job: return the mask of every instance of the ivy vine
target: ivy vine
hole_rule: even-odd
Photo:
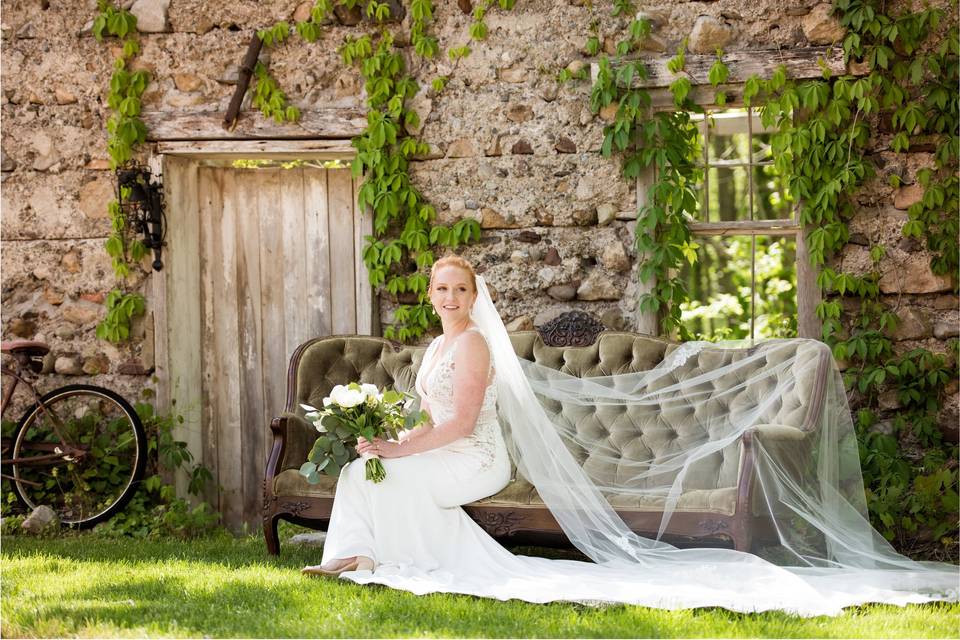
[[[119,8],[105,0],[98,0],[99,13],[93,21],[92,32],[96,39],[102,42],[105,35],[117,38],[121,42],[120,54],[115,60],[108,93],[107,104],[114,112],[107,121],[108,140],[107,147],[111,168],[115,170],[131,161],[136,147],[145,141],[147,130],[140,116],[142,96],[149,82],[149,74],[144,70],[134,71],[130,69],[132,60],[140,51],[136,17],[125,9]],[[111,257],[114,273],[122,283],[106,297],[107,315],[97,326],[96,333],[98,338],[119,342],[129,338],[131,319],[144,313],[145,300],[139,293],[126,291],[122,284],[129,275],[131,267],[147,254],[147,247],[137,238],[128,238],[125,217],[118,201],[113,199],[108,205],[112,231],[105,244],[106,253]],[[120,192],[121,199],[129,197],[129,188]]]
[[[389,30],[382,25],[391,17],[389,3],[370,0],[362,4],[364,13],[379,26],[375,33],[347,38],[338,50],[344,64],[358,68],[364,80],[368,108],[366,129],[351,141],[357,152],[351,166],[354,178],[364,178],[358,196],[358,207],[373,210],[373,235],[367,236],[363,256],[371,285],[392,294],[398,303],[392,323],[384,329],[384,337],[405,341],[417,338],[438,321],[428,300],[428,270],[434,261],[436,251],[479,240],[480,228],[476,220],[467,218],[450,225],[438,224],[436,212],[412,183],[409,174],[410,161],[429,152],[429,146],[407,132],[419,126],[419,114],[405,105],[421,88],[406,71],[404,61]],[[299,115],[262,62],[257,64],[254,105],[277,122],[298,120]],[[440,49],[437,39],[428,32],[435,11],[431,0],[411,0],[410,42],[416,55],[426,59],[435,58]],[[337,4],[351,10],[362,3],[357,0],[316,0],[308,20],[296,24],[295,32],[310,43],[321,36],[320,26]],[[485,19],[494,1],[482,0],[473,10],[469,36],[473,41],[486,38],[488,31]],[[292,32],[287,22],[280,22],[257,33],[266,47],[273,47],[285,41]],[[468,44],[449,48],[446,55],[455,62],[471,54]],[[442,91],[450,77],[441,75],[430,82],[435,93]],[[511,10],[516,0],[497,0],[500,9]]]
[[[653,290],[642,295],[639,301],[640,312],[660,313],[664,334],[676,329],[683,340],[691,337],[681,321],[680,303],[687,299],[687,288],[677,273],[683,260],[695,261],[697,245],[692,239],[688,224],[698,209],[697,191],[703,172],[694,161],[698,153],[698,130],[690,115],[704,110],[689,99],[690,81],[686,76],[679,76],[670,86],[676,109],[668,111],[651,111],[651,95],[644,88],[632,86],[634,78],[647,78],[648,72],[641,60],[628,60],[621,57],[639,50],[651,27],[645,19],[634,19],[628,28],[629,36],[617,44],[619,59],[615,68],[606,56],[600,57],[597,77],[591,92],[591,109],[596,113],[614,103],[618,104],[614,122],[605,127],[601,153],[607,158],[616,152],[621,156],[623,177],[634,180],[646,168],[655,167],[655,181],[647,193],[647,202],[638,212],[635,247],[640,260],[639,275],[641,282],[654,281]],[[673,73],[680,73],[685,65],[685,44],[667,66]],[[614,11],[635,13],[627,2],[618,2]],[[599,38],[595,35],[587,44],[587,50],[599,51]]]
[[[861,452],[868,501],[874,522],[887,538],[906,543],[907,538],[920,534],[956,549],[955,528],[958,505],[956,460],[957,448],[944,443],[937,422],[947,382],[957,379],[957,340],[950,341],[949,351],[943,355],[916,348],[897,356],[885,331],[895,323],[898,316],[880,300],[878,265],[886,250],[879,244],[870,248],[875,269],[860,277],[826,271],[825,290],[840,296],[852,294],[860,298],[860,310],[854,314],[848,336],[835,325],[825,338],[839,358],[849,360],[846,381],[860,394],[858,418]],[[956,173],[960,111],[956,87],[960,77],[958,62],[958,32],[956,23],[941,34],[942,9],[894,12],[877,1],[836,0],[835,7],[841,24],[849,30],[843,43],[846,59],[865,62],[869,73],[858,80],[843,78],[833,81],[834,94],[849,100],[851,115],[844,115],[855,146],[868,135],[860,124],[866,116],[891,125],[890,151],[903,153],[923,138],[934,144],[934,166],[917,172],[917,184],[925,190],[921,199],[909,208],[903,236],[923,239],[931,257],[931,270],[937,274],[956,274],[958,266],[958,186]],[[872,427],[881,413],[879,399],[883,393],[893,393],[902,407],[897,411],[890,434]],[[923,456],[905,456],[904,445],[921,448]],[[849,193],[837,198],[845,210],[851,206]],[[890,186],[901,187],[902,177],[892,173]],[[838,245],[843,233],[829,239]],[[937,45],[930,40],[935,34],[942,38]],[[867,163],[865,176],[874,171]]]
[[[889,150],[899,153],[908,151],[915,137],[925,134],[937,142],[936,167],[918,172],[918,184],[926,189],[922,199],[911,207],[903,236],[925,237],[933,273],[957,272],[957,183],[956,176],[958,117],[956,96],[946,101],[943,85],[958,82],[955,26],[940,47],[924,52],[923,45],[943,17],[935,8],[889,16],[872,3],[840,0],[835,6],[848,33],[844,41],[845,58],[866,64],[867,72],[860,77],[846,76],[794,83],[780,71],[776,83],[757,80],[751,86],[767,96],[761,111],[765,124],[777,123],[780,133],[774,138],[774,155],[779,169],[789,177],[791,191],[800,203],[800,221],[811,228],[807,238],[811,262],[821,268],[817,281],[825,297],[816,310],[823,323],[823,339],[847,366],[843,375],[857,412],[861,461],[873,524],[888,538],[907,545],[909,537],[921,534],[955,548],[954,532],[957,509],[957,469],[946,464],[958,451],[943,441],[937,422],[946,384],[957,375],[948,364],[948,354],[936,354],[921,348],[897,355],[890,333],[899,323],[898,309],[880,296],[881,263],[888,249],[876,241],[868,248],[872,267],[864,273],[850,273],[824,265],[849,242],[848,222],[857,210],[857,191],[877,173],[870,155],[871,129],[886,121],[891,127]],[[882,395],[891,393],[900,405],[889,430],[878,428]],[[906,460],[902,443],[924,451],[923,455]],[[844,313],[844,299],[858,303],[852,313]],[[899,188],[903,178],[893,173],[889,184]],[[951,346],[955,363],[956,341]]]
[[[875,0],[836,0],[839,21],[848,31],[843,44],[846,59],[866,66],[863,76],[831,77],[824,64],[823,79],[794,81],[781,66],[769,78],[751,77],[743,86],[743,103],[759,109],[764,124],[778,129],[772,143],[777,170],[788,179],[793,197],[800,203],[799,218],[806,229],[810,261],[821,269],[817,282],[825,297],[816,312],[823,324],[823,339],[846,366],[845,379],[857,417],[857,432],[869,509],[874,524],[887,538],[905,544],[918,533],[956,551],[957,477],[957,448],[944,443],[937,422],[946,384],[957,379],[957,340],[951,340],[948,353],[938,354],[919,348],[897,355],[889,334],[900,321],[895,308],[880,295],[880,266],[887,249],[878,240],[868,249],[873,266],[865,273],[849,273],[827,266],[849,241],[848,223],[858,208],[856,193],[877,171],[870,156],[871,128],[889,122],[890,151],[907,152],[917,139],[934,146],[934,166],[917,171],[916,179],[924,194],[909,209],[902,235],[925,240],[934,274],[956,274],[958,266],[958,96],[958,33],[953,25],[935,47],[927,41],[937,31],[944,14],[937,9],[891,14]],[[674,276],[683,260],[695,261],[697,245],[690,241],[689,224],[696,210],[699,173],[693,160],[699,152],[690,114],[703,111],[689,100],[691,81],[685,74],[685,44],[667,66],[676,77],[670,86],[676,110],[651,113],[649,92],[630,86],[648,73],[641,61],[625,57],[637,51],[650,26],[633,19],[618,46],[615,62],[601,56],[590,100],[594,112],[616,103],[616,118],[604,129],[603,156],[620,155],[624,178],[634,179],[644,167],[655,166],[657,179],[638,214],[636,244],[641,282],[655,279],[653,290],[640,298],[640,311],[660,311],[664,334],[676,329],[683,340],[690,337],[680,322],[679,305],[688,298],[683,283]],[[719,87],[730,77],[720,50],[708,75],[718,107],[726,103],[726,94]],[[880,396],[892,394],[901,407],[887,427],[880,428]],[[615,0],[614,14],[635,14],[631,1]],[[600,37],[594,32],[584,46],[592,56],[600,52]],[[902,445],[919,445],[924,455],[906,458]],[[890,175],[890,186],[899,189],[905,176]],[[857,303],[853,313],[845,311],[844,299]]]

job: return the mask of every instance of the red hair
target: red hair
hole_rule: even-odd
[[[436,261],[432,266],[428,291],[432,291],[434,284],[434,276],[439,269],[445,266],[452,266],[464,270],[470,275],[469,279],[473,287],[473,292],[477,293],[476,277],[476,273],[471,263],[464,258],[456,254],[452,254],[443,257]]]

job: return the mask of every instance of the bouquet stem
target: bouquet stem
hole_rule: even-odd
[[[377,483],[381,482],[386,476],[385,470],[379,457],[371,457],[366,460],[365,467],[365,478],[374,482]]]

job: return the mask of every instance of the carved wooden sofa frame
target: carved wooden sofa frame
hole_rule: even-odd
[[[304,495],[296,491],[277,490],[276,481],[293,429],[299,429],[298,437],[306,437],[311,445],[317,433],[294,414],[298,408],[297,387],[301,357],[310,346],[322,340],[349,338],[353,336],[335,336],[315,339],[300,346],[292,356],[288,373],[286,413],[272,421],[273,445],[267,464],[263,486],[263,526],[268,552],[275,555],[279,553],[278,523],[281,519],[312,528],[325,528],[329,522],[333,501],[334,485],[330,486],[327,495]],[[663,538],[677,544],[732,544],[737,550],[750,550],[755,538],[773,538],[773,533],[768,521],[755,515],[751,508],[755,473],[755,432],[747,431],[741,439],[740,467],[736,485],[735,509],[733,513],[674,511]],[[507,544],[532,544],[548,546],[569,546],[567,539],[549,510],[544,505],[502,501],[497,495],[464,506],[465,511],[491,535]],[[557,347],[587,347],[594,344],[605,327],[586,313],[576,311],[566,313],[534,332],[517,332],[538,335],[543,345]],[[803,425],[796,425],[803,433],[813,429],[822,407],[825,382],[829,373],[829,359],[820,354],[809,393],[808,407]],[[654,536],[660,527],[662,516],[660,511],[624,509],[614,507],[631,529],[643,535]],[[665,355],[678,345],[630,333],[636,337],[663,343]],[[365,338],[384,342],[394,352],[399,352],[401,346],[376,338]],[[301,463],[303,459],[286,463],[287,471]],[[351,380],[335,380],[344,384]]]

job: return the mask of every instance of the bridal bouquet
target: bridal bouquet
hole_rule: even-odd
[[[323,409],[318,409],[305,404],[300,405],[307,411],[305,419],[314,425],[321,435],[317,438],[308,456],[308,461],[301,466],[300,473],[312,484],[319,483],[321,471],[336,478],[345,464],[357,456],[355,449],[360,436],[371,442],[376,438],[397,439],[399,431],[417,427],[428,418],[424,411],[410,411],[408,404],[414,397],[394,390],[380,391],[375,385],[354,383],[338,385],[333,388],[329,396],[323,399]],[[365,478],[379,483],[385,476],[385,470],[378,456],[366,456]]]

